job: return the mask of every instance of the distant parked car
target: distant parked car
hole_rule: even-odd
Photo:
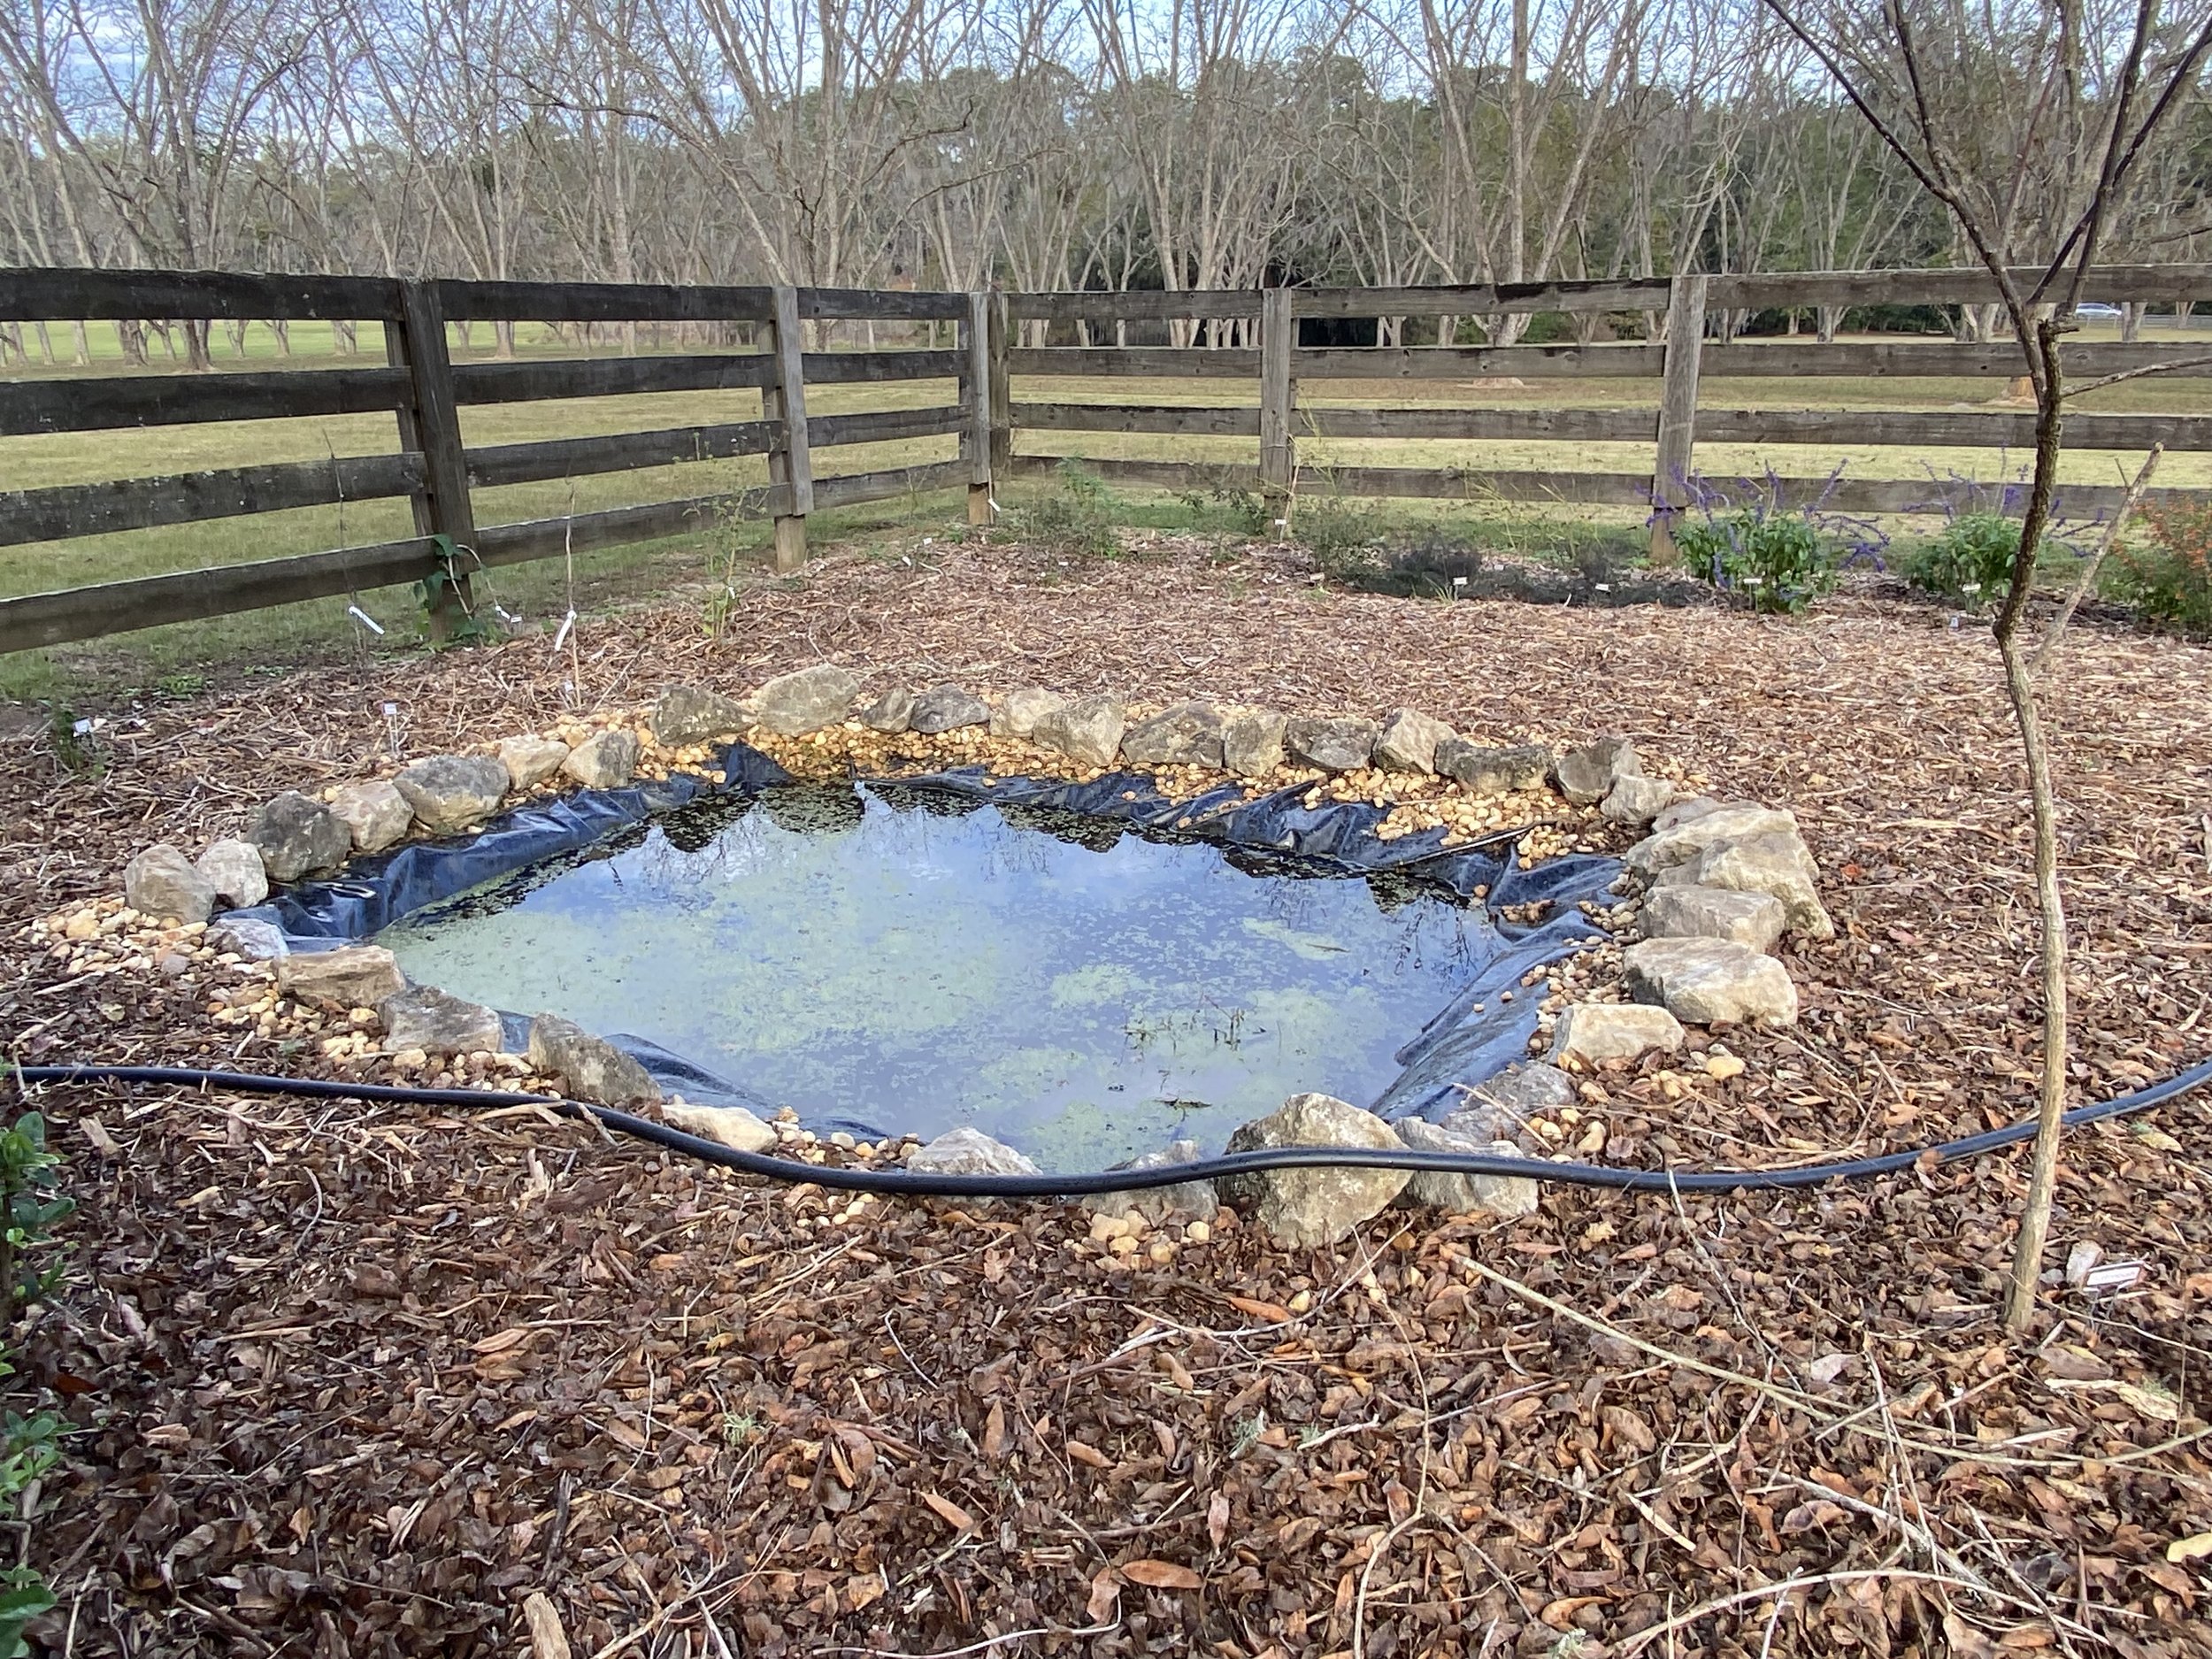
[[[2117,305],[2103,303],[2085,303],[2076,306],[2077,316],[2085,320],[2119,320],[2122,316],[2121,308]]]

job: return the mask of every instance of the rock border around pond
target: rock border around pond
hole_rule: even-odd
[[[194,858],[167,843],[144,849],[124,871],[122,895],[33,924],[33,940],[124,968],[185,977],[225,970],[247,982],[208,1000],[216,1023],[312,1033],[326,1060],[447,1086],[476,1082],[557,1090],[600,1105],[655,1108],[676,1125],[750,1151],[815,1143],[790,1114],[771,1125],[752,1113],[667,1099],[634,1057],[553,1013],[536,1018],[525,1054],[505,1052],[495,1010],[406,980],[388,951],[365,944],[291,956],[273,926],[221,913],[409,840],[472,833],[501,810],[572,788],[608,789],[687,773],[719,787],[721,746],[749,741],[799,778],[883,775],[981,764],[989,773],[1090,780],[1115,769],[1149,772],[1172,799],[1240,784],[1248,798],[1288,790],[1306,806],[1358,800],[1381,810],[1380,839],[1434,832],[1442,849],[1513,830],[1522,865],[1630,830],[1616,905],[1586,907],[1605,941],[1523,979],[1543,995],[1526,1077],[1558,1079],[1513,1106],[1482,1096],[1442,1125],[1393,1126],[1348,1102],[1307,1094],[1239,1131],[1230,1144],[1411,1146],[1546,1153],[1576,1122],[1577,1079],[1681,1051],[1701,1025],[1709,1077],[1743,1069],[1710,1035],[1794,1023],[1798,995],[1777,950],[1785,937],[1831,937],[1814,860],[1790,812],[1696,793],[1680,768],[1647,768],[1632,740],[1613,734],[1563,751],[1522,733],[1485,744],[1411,707],[1368,715],[1294,713],[1189,699],[1163,707],[1101,692],[1071,697],[1034,687],[989,698],[956,685],[864,688],[849,670],[823,663],[774,677],[741,698],[687,683],[667,686],[651,706],[493,738],[472,750],[395,762],[388,775],[277,795]],[[1285,1242],[1331,1242],[1395,1202],[1522,1214],[1537,1202],[1534,1183],[1292,1170],[1233,1183],[1234,1194]],[[1024,1168],[1020,1153],[965,1129],[924,1148],[904,1138],[917,1168]],[[1206,1209],[1196,1182],[1156,1195],[1126,1194],[1132,1223]],[[1141,1160],[1186,1159],[1182,1147]]]

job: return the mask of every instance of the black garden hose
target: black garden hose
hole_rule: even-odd
[[[2032,1140],[2036,1124],[2027,1121],[1940,1144],[1877,1156],[1774,1170],[1660,1171],[1624,1169],[1502,1156],[1350,1148],[1285,1148],[1233,1154],[1155,1168],[1071,1174],[1000,1175],[840,1168],[743,1151],[612,1108],[524,1093],[409,1087],[263,1075],[185,1067],[74,1064],[16,1066],[19,1083],[131,1083],[208,1087],[248,1094],[463,1108],[535,1105],[602,1125],[695,1159],[769,1179],[878,1194],[982,1199],[1064,1197],[1133,1190],[1285,1168],[1377,1168],[1448,1174],[1511,1177],[1638,1192],[1730,1192],[1809,1187],[1834,1179],[1863,1179],[1906,1170],[1922,1160],[1951,1163]],[[2069,1127],[2154,1108],[2212,1082],[2211,1059],[2152,1086],[2065,1113]]]

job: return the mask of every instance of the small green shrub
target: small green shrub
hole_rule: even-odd
[[[1061,461],[1056,469],[1058,487],[1055,493],[1007,515],[1017,535],[1047,553],[1066,559],[1114,558],[1123,550],[1114,518],[1112,499],[1102,480],[1071,457]]]
[[[59,1279],[59,1264],[36,1265],[28,1258],[52,1245],[51,1226],[73,1210],[73,1201],[58,1192],[59,1157],[47,1148],[42,1116],[27,1111],[0,1134],[0,1315],[11,1321],[24,1306],[43,1296]]]
[[[1324,575],[1334,580],[1354,580],[1372,575],[1379,567],[1384,535],[1372,507],[1341,497],[1326,496],[1300,502],[1291,516],[1292,534],[1312,553]]]
[[[2193,636],[2212,636],[2212,506],[2173,503],[2147,508],[2143,515],[2150,531],[2150,545],[2120,549],[2113,582],[2118,596],[2133,605],[2145,618]]]
[[[1248,536],[1264,536],[1273,526],[1273,515],[1265,498],[1256,492],[1218,483],[1208,490],[1194,489],[1179,492],[1177,498],[1188,511],[1194,526],[1217,526]]]
[[[1907,553],[1901,562],[1902,572],[1912,586],[1936,596],[1977,609],[2000,601],[2010,587],[2019,549],[2020,526],[2016,521],[1995,512],[1969,512],[1954,518],[1939,535]]]
[[[1740,593],[1761,611],[1798,612],[1836,585],[1839,561],[1837,549],[1815,512],[1786,511],[1764,503],[1707,516],[1677,528],[1674,537],[1688,570],[1723,588]]]

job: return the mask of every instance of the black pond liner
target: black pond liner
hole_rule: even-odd
[[[1447,889],[1468,903],[1467,948],[1478,964],[1472,979],[1393,1056],[1402,1071],[1369,1108],[1385,1118],[1441,1118],[1463,1103],[1465,1090],[1527,1056],[1541,996],[1520,992],[1522,977],[1605,937],[1578,907],[1606,895],[1622,871],[1618,860],[1593,855],[1563,856],[1522,870],[1509,849],[1445,849],[1436,829],[1385,841],[1375,833],[1386,812],[1363,801],[1305,807],[1303,784],[1249,801],[1232,784],[1182,802],[1161,795],[1148,774],[1111,772],[1086,784],[1018,777],[992,780],[979,767],[882,780],[903,790],[940,791],[979,803],[1056,810],[1124,825],[1140,833],[1187,838],[1313,864],[1349,875],[1387,872]],[[755,796],[794,780],[764,753],[736,742],[720,756],[721,786],[693,774],[613,789],[581,791],[513,809],[471,837],[420,842],[354,862],[342,878],[297,883],[262,905],[228,914],[275,925],[294,951],[321,951],[367,939],[411,913],[563,855],[581,851],[671,811],[718,795]],[[639,1059],[664,1087],[697,1102],[770,1110],[761,1094],[640,1038],[603,1033]],[[1540,920],[1507,921],[1502,910],[1545,904]],[[510,1044],[519,1047],[527,1022],[508,1014]]]

